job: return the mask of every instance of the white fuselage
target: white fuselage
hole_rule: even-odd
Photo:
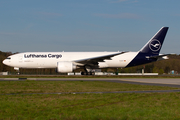
[[[117,52],[24,52],[26,53],[21,53],[12,55],[3,61],[3,63],[9,66],[17,68],[57,68],[57,63],[63,61],[75,62],[76,61],[85,59],[90,58],[112,54],[119,53]],[[104,62],[99,62],[98,66],[99,68],[114,67],[118,67],[122,68],[127,66],[136,56],[139,53],[137,52],[128,52],[126,53],[112,57],[111,60],[104,60]]]

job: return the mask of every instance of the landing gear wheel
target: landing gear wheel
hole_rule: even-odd
[[[81,75],[95,75],[95,73],[93,72],[81,72]]]
[[[81,72],[81,75],[85,75],[85,73],[83,72]]]

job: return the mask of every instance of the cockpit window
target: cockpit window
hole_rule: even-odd
[[[5,58],[10,60],[12,58],[10,57]]]

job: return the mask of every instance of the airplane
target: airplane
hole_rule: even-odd
[[[154,62],[158,60],[168,59],[168,54],[159,54],[169,27],[163,27],[141,48],[139,51],[135,52],[82,52],[30,52],[18,53],[10,56],[3,60],[3,64],[4,64],[8,66],[14,67],[14,69],[19,71],[19,68],[55,68],[59,73],[63,73],[74,72],[72,71],[79,68],[83,68],[85,72],[81,72],[82,75],[92,75],[93,71],[93,69],[110,68],[123,68],[135,66],[144,64]]]

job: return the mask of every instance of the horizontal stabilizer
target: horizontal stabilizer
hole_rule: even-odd
[[[159,54],[161,55],[153,56],[146,56],[146,58],[153,59],[163,60],[164,59],[168,59],[168,57],[169,55],[173,55],[174,54]]]

